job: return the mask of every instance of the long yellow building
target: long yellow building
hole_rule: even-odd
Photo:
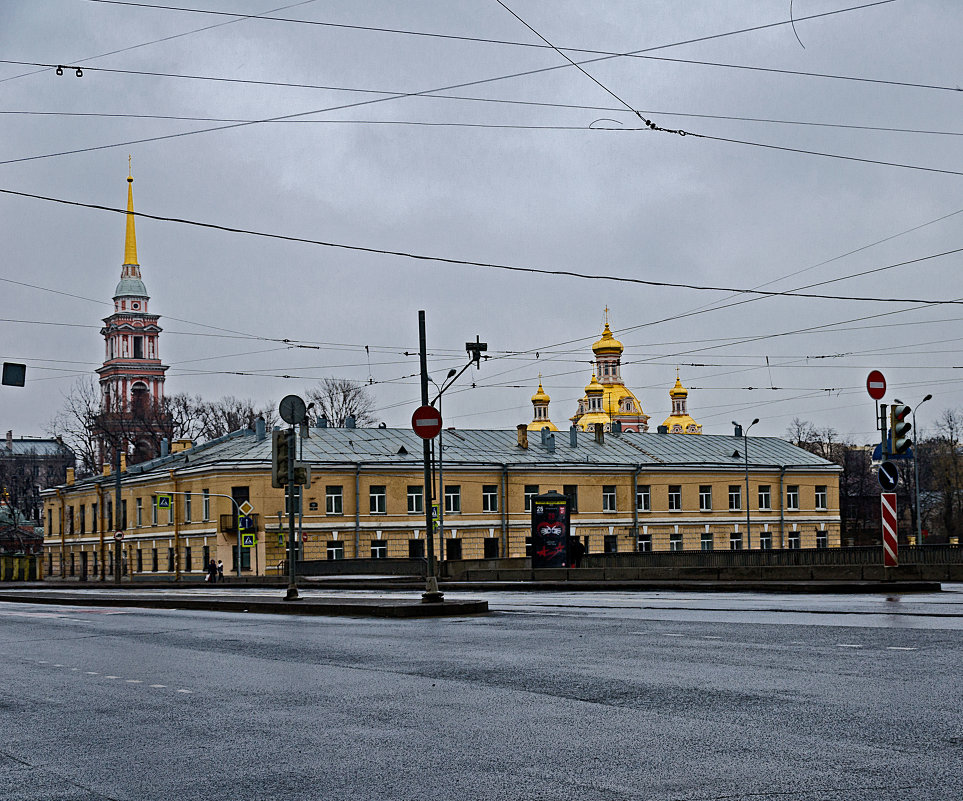
[[[432,492],[444,505],[444,529],[435,539],[438,557],[442,539],[445,559],[515,557],[526,556],[531,498],[554,489],[571,497],[573,535],[582,539],[590,553],[629,551],[839,547],[838,466],[775,438],[685,434],[606,431],[531,432],[522,424],[517,431],[447,429],[444,436],[444,486]],[[225,573],[234,572],[238,538],[236,508],[250,506],[256,545],[240,548],[242,573],[270,576],[285,572],[287,519],[283,491],[271,487],[271,438],[262,430],[241,431],[199,446],[179,441],[165,456],[127,468],[121,475],[122,549],[126,573],[178,577],[200,573],[211,559],[225,561]],[[299,457],[312,465],[312,483],[296,506],[303,559],[418,557],[425,555],[425,503],[421,440],[408,429],[314,428],[298,445]],[[46,573],[68,576],[112,575],[115,476],[107,474],[69,482],[44,492]]]

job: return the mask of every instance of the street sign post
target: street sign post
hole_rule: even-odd
[[[440,412],[430,405],[423,405],[416,409],[411,418],[412,427],[415,433],[424,440],[432,439],[440,433],[442,426],[442,420]]]
[[[889,493],[895,492],[899,482],[899,474],[898,467],[891,461],[885,461],[880,466],[877,475],[878,482],[883,491]]]
[[[869,395],[875,400],[880,400],[884,397],[886,390],[886,382],[885,378],[879,370],[874,370],[869,373],[866,384]]]
[[[884,567],[894,567],[898,566],[897,553],[897,497],[895,493],[883,492],[881,496],[881,515],[883,542]]]

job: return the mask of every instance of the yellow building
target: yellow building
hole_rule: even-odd
[[[433,493],[444,501],[444,551],[447,559],[525,557],[531,522],[530,507],[534,495],[556,489],[572,499],[572,534],[583,539],[590,553],[617,551],[839,547],[838,467],[776,438],[748,438],[749,491],[747,499],[744,440],[734,436],[598,432],[594,437],[575,429],[561,435],[544,428],[530,436],[524,423],[517,430],[453,430],[445,432],[444,488]],[[287,520],[283,491],[271,487],[271,438],[262,431],[244,430],[192,448],[187,441],[158,459],[128,467],[121,475],[122,547],[127,570],[137,576],[179,577],[201,573],[209,559],[224,560],[226,573],[234,572],[238,538],[235,505],[250,503],[257,545],[240,549],[243,573],[272,576],[284,573]],[[304,559],[419,557],[425,554],[425,503],[421,440],[408,429],[313,428],[298,447],[312,467],[312,483],[296,506]],[[75,480],[45,492],[45,571],[55,576],[110,575],[109,548],[114,544],[114,474]],[[746,503],[751,517],[751,533],[746,532]]]

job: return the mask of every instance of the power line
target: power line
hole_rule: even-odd
[[[386,255],[453,265],[481,267],[506,271],[615,282],[658,287],[687,289],[697,291],[716,291],[763,296],[888,303],[917,303],[929,305],[963,305],[963,300],[892,298],[773,291],[650,280],[624,276],[598,275],[570,270],[553,270],[420,254],[298,237],[140,212],[131,212],[125,209],[81,202],[1,188],[0,193],[60,204],[139,217],[153,220],[257,237],[381,255]],[[963,248],[957,248],[914,260],[920,261],[961,252]]]

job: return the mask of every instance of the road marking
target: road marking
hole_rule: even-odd
[[[98,672],[90,671],[85,671],[86,675],[100,675]]]
[[[914,651],[918,649],[915,647],[903,647],[891,646],[886,648],[888,650],[907,651]]]
[[[139,684],[143,682],[140,680],[125,680],[126,683],[137,684]]]
[[[79,671],[80,669],[76,667],[73,667],[69,669],[72,671]]]
[[[153,684],[149,686],[153,688],[165,688],[166,686],[167,685],[157,684]]]
[[[116,679],[120,678],[119,676],[111,675],[106,675],[105,678],[110,679]]]
[[[192,694],[192,691],[191,691],[187,689],[178,689],[177,692],[179,693]]]
[[[850,648],[859,649],[863,647],[862,645],[858,644],[847,644],[843,643],[841,644],[837,644],[837,647],[846,648]]]
[[[678,633],[662,633],[663,636],[672,637],[681,637],[685,636],[685,635]]]
[[[42,660],[38,660],[38,664],[49,664],[49,662]]]
[[[720,636],[711,636],[708,635],[704,636],[704,639],[717,640],[722,639],[722,637]]]
[[[59,664],[53,664],[54,667],[62,667],[65,665]]]

